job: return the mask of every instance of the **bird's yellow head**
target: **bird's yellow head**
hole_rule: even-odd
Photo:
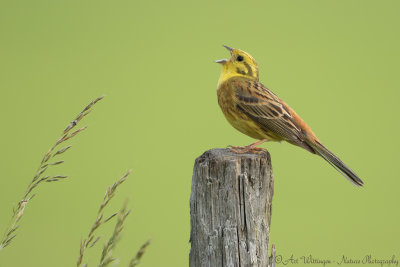
[[[233,77],[243,77],[254,80],[259,80],[259,72],[257,63],[251,55],[243,51],[226,46],[223,46],[230,51],[231,57],[229,60],[225,59],[217,60],[216,62],[222,64],[222,72],[218,84],[220,84]]]

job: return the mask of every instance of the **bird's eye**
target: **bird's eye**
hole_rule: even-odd
[[[243,56],[238,55],[240,56],[237,57],[237,61],[243,61],[244,60]]]

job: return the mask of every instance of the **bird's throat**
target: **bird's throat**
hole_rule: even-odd
[[[218,87],[225,82],[230,79],[234,77],[245,77],[247,78],[249,76],[241,74],[236,71],[236,69],[229,68],[229,67],[224,65],[222,66],[222,70],[218,83]]]

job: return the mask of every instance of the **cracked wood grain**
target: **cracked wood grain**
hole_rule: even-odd
[[[269,266],[268,248],[270,228],[273,190],[273,179],[270,155],[266,151],[259,154],[236,154],[227,149],[211,149],[196,159],[193,173],[190,203],[191,227],[191,248],[189,258],[189,267],[239,267],[250,266],[265,267]]]

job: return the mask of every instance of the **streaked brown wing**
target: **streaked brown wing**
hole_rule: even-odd
[[[237,79],[231,83],[234,87],[235,96],[234,100],[237,108],[243,112],[263,129],[267,132],[270,132],[293,144],[300,146],[314,153],[314,151],[305,143],[305,139],[300,127],[295,122],[289,110],[282,104],[280,99],[272,92],[258,81],[250,81],[241,79]]]

